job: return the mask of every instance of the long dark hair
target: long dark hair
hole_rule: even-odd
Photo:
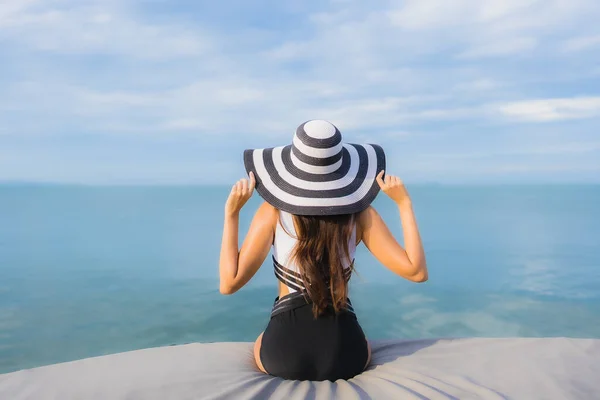
[[[356,214],[347,214],[332,216],[304,216],[292,215],[296,231],[297,243],[292,251],[291,258],[297,265],[307,292],[313,304],[312,308],[315,318],[322,314],[330,303],[336,313],[346,307],[346,301],[348,290],[348,285],[343,268],[345,264],[353,268],[349,252],[349,245],[352,235],[356,218]]]

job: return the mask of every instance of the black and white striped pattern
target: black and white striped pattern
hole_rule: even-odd
[[[274,272],[277,278],[284,284],[289,288],[294,290],[298,292],[302,292],[306,291],[301,275],[297,272],[286,267],[281,264],[273,257]],[[346,281],[349,281],[353,269],[349,267],[344,269],[343,274]],[[350,264],[353,265],[354,261]]]
[[[367,208],[379,192],[379,187],[375,179],[378,172],[385,169],[385,154],[380,146],[369,144],[360,145],[343,143],[341,132],[331,123],[321,120],[313,120],[304,123],[297,128],[291,145],[272,148],[248,150],[244,151],[244,161],[247,172],[253,171],[257,180],[256,190],[265,200],[277,208],[296,215],[335,215],[359,212]]]
[[[290,309],[307,304],[309,300],[306,298],[304,293],[300,292],[292,292],[275,301],[271,313],[271,317]],[[355,314],[355,312],[349,298],[347,298],[344,310],[351,313]]]

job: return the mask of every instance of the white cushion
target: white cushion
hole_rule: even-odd
[[[251,343],[222,343],[192,344],[142,350],[87,359],[0,375],[0,399],[22,400],[73,399],[254,399],[284,399],[289,400],[310,398],[373,399],[469,398],[500,399],[508,397],[519,399],[587,399],[600,398],[600,340],[555,338],[535,339],[518,338],[513,339],[454,339],[405,341],[401,340],[373,342],[373,363],[364,373],[348,381],[327,382],[288,381],[259,373],[254,364]]]

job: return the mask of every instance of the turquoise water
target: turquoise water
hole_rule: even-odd
[[[268,260],[250,283],[232,297],[218,294],[218,263],[223,203],[229,189],[217,187],[114,187],[0,186],[0,373],[79,358],[148,347],[193,342],[226,341],[252,341],[264,329],[276,290],[276,282]],[[421,285],[401,280],[376,262],[364,247],[359,247],[356,264],[359,274],[351,279],[351,297],[366,333],[371,339],[458,336],[545,336],[600,337],[600,186],[499,186],[493,187],[413,186],[411,191],[427,254],[431,280]],[[398,238],[401,234],[396,208],[382,195],[375,203]],[[254,198],[243,212],[242,224],[245,229],[260,198]]]

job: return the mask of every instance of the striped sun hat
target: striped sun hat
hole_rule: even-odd
[[[270,148],[244,150],[244,162],[247,173],[253,172],[256,179],[256,189],[263,199],[280,210],[298,215],[335,215],[356,213],[366,209],[376,197],[380,189],[376,179],[377,174],[385,168],[385,155],[381,146],[370,144],[348,144],[343,142],[341,132],[330,122],[322,120],[312,120],[304,123],[297,128],[291,145]]]

